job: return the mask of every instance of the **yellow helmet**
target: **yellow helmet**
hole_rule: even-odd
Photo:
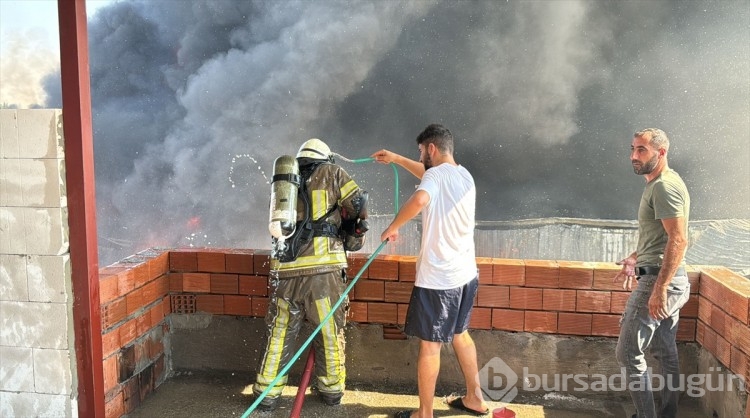
[[[312,138],[303,143],[300,147],[296,156],[297,159],[324,160],[330,160],[331,154],[330,148],[322,141],[316,138]]]

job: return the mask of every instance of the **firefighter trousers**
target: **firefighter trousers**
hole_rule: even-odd
[[[305,319],[316,328],[328,314],[345,290],[345,277],[342,271],[333,272],[278,280],[277,286],[269,304],[266,322],[268,329],[266,347],[253,389],[254,393],[259,394],[266,390],[279,373],[289,362],[298,344],[295,343],[302,324]],[[343,393],[345,386],[345,344],[344,333],[346,300],[330,318],[313,340],[313,347],[315,351],[315,374],[317,378],[317,390],[323,394],[336,394]],[[271,399],[278,397],[287,383],[287,375],[284,375],[265,396]]]

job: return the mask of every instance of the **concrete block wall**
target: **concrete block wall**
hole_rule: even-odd
[[[270,253],[264,250],[206,249],[179,249],[151,255],[148,268],[140,264],[132,267],[121,262],[102,270],[102,313],[114,310],[121,313],[113,319],[109,314],[103,315],[105,334],[105,368],[123,378],[122,370],[125,353],[116,341],[162,341],[155,358],[168,359],[159,368],[159,378],[152,377],[151,386],[140,389],[141,398],[162,381],[170,370],[168,327],[163,315],[205,314],[262,318],[266,315],[271,290],[269,279]],[[474,330],[525,332],[552,335],[615,338],[619,333],[619,318],[624,309],[628,294],[611,281],[619,268],[612,263],[478,258],[480,286],[471,325]],[[748,355],[750,344],[750,288],[746,279],[722,267],[690,266],[691,296],[682,313],[678,337],[683,343],[697,343],[729,371],[750,379]],[[363,254],[350,254],[348,277],[361,276],[350,294],[349,321],[383,326],[382,337],[385,341],[405,338],[399,327],[404,324],[410,293],[415,280],[416,256],[378,255],[363,272],[359,272],[370,256]],[[130,399],[124,382],[110,378],[108,402],[108,416],[118,416],[131,410],[137,404]],[[153,328],[138,325],[138,320],[127,312],[136,312],[140,315],[150,312],[151,326],[162,330],[158,336],[149,334]],[[129,277],[146,277],[144,271],[150,271],[148,279],[135,280]],[[120,338],[116,339],[110,334],[119,328]],[[153,364],[153,357],[140,363],[144,365]],[[149,284],[159,290],[145,290]],[[127,322],[136,324],[120,329]]]
[[[4,109],[0,111],[0,416],[77,416],[76,388],[73,343],[71,281],[67,220],[61,110],[26,110]]]

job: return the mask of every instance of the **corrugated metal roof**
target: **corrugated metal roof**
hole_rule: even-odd
[[[636,250],[637,236],[637,221],[579,219],[575,218],[546,218],[514,221],[477,221],[475,233],[476,253],[478,257],[553,260],[615,262]],[[690,244],[686,256],[686,263],[697,265],[723,265],[745,276],[750,275],[750,220],[746,219],[694,221],[690,223]],[[398,242],[387,245],[380,254],[415,255],[419,252],[421,221],[415,218],[402,228]],[[370,217],[370,236],[361,252],[370,253],[377,249],[379,235],[393,219],[393,215],[375,215]]]

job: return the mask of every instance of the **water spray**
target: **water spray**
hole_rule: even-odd
[[[246,418],[253,412],[268,393],[271,390],[275,387],[281,377],[285,375],[292,366],[301,356],[301,355],[324,325],[328,322],[364,272],[375,258],[385,246],[389,239],[385,239],[371,255],[344,291],[339,300],[334,304],[329,312],[301,346],[284,368],[280,371],[274,379],[263,392],[259,394],[251,405],[240,418]],[[307,384],[309,380],[312,369],[311,363],[314,359],[314,350],[310,349],[304,374],[291,412],[290,417],[299,417]],[[399,207],[398,200],[399,186],[397,166],[393,163],[390,163],[393,169],[395,177],[394,184],[394,213],[397,213]],[[362,158],[358,159],[350,159],[336,153],[331,153],[344,161],[355,164],[360,163],[366,163],[376,161],[373,157]]]

